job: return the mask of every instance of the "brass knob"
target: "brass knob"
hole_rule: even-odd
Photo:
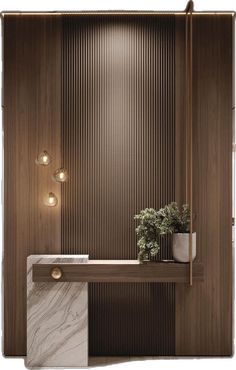
[[[54,267],[51,271],[51,276],[53,279],[58,280],[62,277],[62,270],[58,267]]]

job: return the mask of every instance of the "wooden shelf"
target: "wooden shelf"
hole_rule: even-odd
[[[96,282],[113,283],[120,282],[125,283],[154,282],[185,283],[189,283],[189,264],[170,262],[152,262],[144,264],[140,264],[135,260],[117,260],[113,261],[109,260],[92,260],[85,264],[61,264],[33,264],[33,282]],[[193,265],[193,281],[199,282],[204,280],[204,267],[202,263],[195,262]],[[58,280],[54,280],[51,276],[51,272],[53,267],[59,267],[62,272],[62,277]]]

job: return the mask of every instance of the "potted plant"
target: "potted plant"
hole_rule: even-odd
[[[138,237],[138,245],[139,249],[138,258],[141,263],[150,260],[152,256],[155,256],[159,251],[159,245],[158,241],[159,237],[158,218],[157,211],[152,208],[147,208],[143,210],[137,215],[135,215],[134,219],[139,221],[139,225],[136,229],[136,233]]]
[[[177,203],[173,202],[164,207],[157,211],[158,226],[160,235],[169,234],[173,234],[172,249],[173,247],[173,256],[176,261],[181,262],[189,262],[189,243],[190,239],[189,232],[190,214],[190,210],[188,205],[183,205],[181,212],[179,209]],[[196,235],[195,231],[192,235],[192,260],[194,260],[196,256]]]

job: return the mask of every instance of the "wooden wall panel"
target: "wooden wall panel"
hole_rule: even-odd
[[[175,142],[174,97],[174,25],[174,16],[87,16],[63,16],[63,82],[62,153],[64,165],[69,171],[71,181],[63,187],[62,202],[62,253],[88,253],[91,259],[134,259],[137,255],[134,215],[145,207],[159,207],[174,200],[175,179],[174,164]],[[90,289],[89,321],[90,339],[89,347],[91,355],[174,355],[174,286],[170,284],[91,284]],[[171,258],[170,240],[163,240],[161,258]]]
[[[193,166],[193,211],[195,216],[194,227],[197,233],[197,260],[204,264],[205,276],[205,281],[192,287],[176,284],[176,355],[199,356],[228,356],[232,354],[232,229],[231,225],[232,213],[232,186],[231,182],[232,174],[232,46],[232,28],[233,20],[231,15],[220,15],[216,16],[202,15],[193,15],[193,22]],[[184,42],[182,36],[184,32],[184,16],[176,22],[176,36],[179,41],[176,56],[176,97],[184,91],[183,64],[181,64],[181,54],[184,55]],[[184,133],[181,117],[184,117],[184,106],[179,99],[176,103],[176,132],[180,131],[175,140],[184,143]],[[182,146],[178,146],[178,153],[176,167],[184,177],[184,167]],[[176,173],[176,197],[180,202],[184,201],[184,193],[181,189],[181,176]]]
[[[51,190],[60,196],[60,186],[52,181],[50,173],[60,165],[60,95],[61,91],[60,78],[60,23],[58,18],[54,16],[6,15],[4,19],[4,100],[3,104],[4,122],[4,351],[5,355],[19,356],[26,354],[26,257],[31,254],[60,253],[60,206],[53,208],[48,208],[43,205],[43,197],[45,193]],[[53,162],[49,168],[38,167],[35,162],[38,153],[44,149],[48,150],[53,157]]]
[[[137,253],[133,215],[146,206],[158,207],[175,199],[184,203],[185,156],[184,119],[185,86],[184,81],[184,16],[137,15],[107,16],[4,15],[4,99],[3,104],[4,124],[4,355],[25,355],[26,343],[26,257],[33,253],[90,253],[90,258],[105,259],[134,259]],[[232,76],[232,17],[228,15],[194,15],[194,210],[194,227],[197,232],[198,261],[204,264],[206,280],[191,287],[167,284],[93,284],[90,288],[90,354],[165,355],[175,355],[230,355],[232,351],[232,263],[231,222]],[[62,204],[60,197],[61,186],[51,181],[51,172],[62,164],[68,168],[71,180],[62,186]],[[50,168],[39,168],[34,163],[37,153],[46,148],[54,159]],[[53,190],[59,197],[59,207],[48,209],[42,201],[44,193]],[[161,258],[171,258],[170,240],[163,240]],[[60,127],[62,113],[62,132]],[[62,163],[60,148],[62,144]]]

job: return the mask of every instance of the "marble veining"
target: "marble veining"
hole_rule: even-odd
[[[88,366],[88,294],[87,283],[81,283],[77,282],[73,283],[64,282],[36,283],[32,282],[32,264],[39,264],[88,263],[88,255],[34,255],[27,258],[27,353],[26,366],[31,368],[34,367],[73,367]]]

